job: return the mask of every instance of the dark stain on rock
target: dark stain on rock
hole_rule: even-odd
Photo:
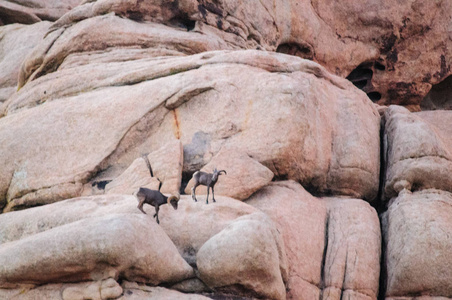
[[[210,149],[211,142],[211,138],[210,134],[202,131],[198,131],[193,135],[191,143],[184,146],[184,162],[190,162],[189,166],[184,165],[184,172],[194,171],[198,170],[202,168],[204,164],[204,156]]]
[[[180,139],[181,136],[180,131],[180,123],[178,113],[176,109],[172,110],[172,111],[174,119],[173,127],[174,131],[174,134],[176,139]]]
[[[309,59],[312,60],[314,56],[314,50],[312,46],[307,43],[283,43],[278,46],[276,52],[300,57],[305,59]]]
[[[217,17],[217,21],[216,25],[217,23],[217,28],[222,29],[223,29],[223,22],[221,18],[219,17]]]
[[[128,10],[126,13],[126,16],[130,19],[134,21],[140,22],[144,20],[143,14],[141,12]]]
[[[401,105],[405,104],[409,104],[415,99],[419,97],[416,86],[415,82],[398,82],[394,83],[394,82],[389,84],[389,87],[387,91],[387,96],[390,103],[396,103]]]
[[[446,59],[444,55],[441,55],[440,60],[441,58],[440,69],[440,77],[442,78],[446,76],[450,70],[450,65],[448,69],[446,62]]]
[[[380,50],[382,53],[386,53],[390,51],[394,46],[396,42],[397,38],[393,33],[388,34],[390,35],[386,35],[382,37],[380,43],[381,45]]]
[[[398,59],[398,52],[396,48],[394,48],[387,54],[386,59],[387,64],[388,68],[388,70],[394,70],[394,65],[397,63]]]
[[[207,14],[207,9],[201,4],[199,4],[198,7],[198,9],[201,14],[204,20],[205,18],[206,20]]]

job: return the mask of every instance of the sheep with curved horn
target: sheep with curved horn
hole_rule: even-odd
[[[222,174],[222,173],[227,174],[225,170],[221,170],[219,171],[215,168],[213,172],[214,173],[208,173],[200,171],[198,171],[194,173],[192,178],[194,179],[194,185],[192,189],[192,197],[195,202],[197,202],[195,191],[197,187],[197,186],[202,185],[207,186],[207,191],[206,204],[208,204],[209,190],[210,189],[212,189],[212,196],[213,202],[217,202],[216,201],[214,197],[214,187],[218,180],[218,176]]]
[[[156,218],[156,221],[159,225],[159,219],[158,214],[160,206],[166,204],[171,204],[174,209],[177,210],[180,197],[178,194],[167,197],[160,192],[161,184],[160,182],[159,190],[153,190],[146,188],[140,187],[138,191],[137,191],[135,195],[139,201],[138,208],[140,210],[145,214],[147,213],[143,209],[143,204],[148,204],[155,207],[155,213],[153,217]]]

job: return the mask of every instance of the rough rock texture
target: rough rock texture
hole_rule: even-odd
[[[36,284],[54,282],[97,280],[110,278],[142,282],[154,285],[161,283],[183,283],[195,278],[193,270],[181,256],[195,267],[198,261],[211,262],[211,252],[200,252],[200,248],[234,240],[244,249],[250,250],[249,241],[267,251],[269,260],[263,262],[260,255],[247,257],[249,264],[242,268],[236,264],[231,264],[228,259],[219,257],[214,265],[198,270],[199,277],[211,287],[220,287],[223,292],[235,292],[241,295],[254,295],[282,299],[285,291],[284,282],[287,278],[287,262],[284,243],[272,221],[256,209],[237,200],[219,196],[218,203],[209,205],[193,202],[188,195],[182,197],[177,211],[167,205],[162,206],[159,214],[161,226],[157,225],[151,214],[145,216],[136,208],[137,200],[134,196],[118,195],[100,195],[72,199],[40,207],[0,215],[0,283],[2,287],[15,287],[19,284]],[[185,286],[187,292],[201,292],[210,291],[209,287],[193,283]],[[255,265],[262,274],[262,281],[248,279],[254,277]],[[67,292],[80,293],[79,287]],[[226,283],[217,278],[230,277]],[[237,227],[241,228],[238,233],[230,230]],[[145,205],[146,210],[154,208]],[[245,232],[247,239],[241,238]],[[227,273],[223,266],[228,266]]]
[[[406,191],[401,193],[390,205],[388,211],[383,214],[382,225],[385,243],[386,293],[387,299],[409,299],[409,295],[419,295],[435,297],[445,297],[452,298],[452,254],[450,250],[452,246],[452,229],[450,216],[452,212],[452,193],[432,189],[413,193]]]
[[[214,168],[227,171],[226,175],[221,174],[214,188],[215,194],[227,196],[236,199],[242,200],[246,199],[258,190],[269,183],[274,176],[273,172],[269,169],[250,157],[245,153],[239,152],[235,150],[221,150],[210,162],[201,169],[202,172],[212,173]],[[191,195],[194,184],[194,179],[190,179],[184,192]],[[196,195],[207,195],[207,188],[204,186],[198,186],[196,190]],[[204,199],[200,197],[198,199]]]
[[[452,3],[448,1],[427,2],[423,1],[397,2],[387,0],[359,3],[352,1],[316,1],[312,3],[320,17],[336,35],[336,39],[343,41],[347,44],[351,43],[364,44],[368,47],[373,47],[373,51],[369,51],[368,57],[355,64],[356,68],[348,77],[368,94],[370,98],[381,104],[398,104],[410,106],[414,110],[419,110],[419,105],[433,84],[437,84],[451,74],[452,54],[452,33],[450,26],[450,17],[452,10]],[[353,57],[339,69],[344,70],[344,66],[349,66],[358,59]],[[331,50],[341,56],[354,55],[356,52],[347,52],[341,55],[338,50]]]
[[[196,265],[196,254],[205,242],[218,233],[236,219],[242,216],[258,212],[258,210],[240,201],[219,195],[216,199],[216,203],[205,204],[205,202],[194,202],[189,195],[182,195],[177,210],[173,210],[170,206],[162,206],[159,214],[162,214],[160,225],[165,231],[174,243],[185,260],[191,265]],[[151,210],[151,206],[145,206],[145,210]]]
[[[421,110],[452,110],[452,76],[449,76],[443,81],[433,86],[429,93],[425,97],[421,103]]]
[[[16,289],[0,290],[0,297],[57,298],[203,298],[135,284],[118,286],[127,279],[215,297],[258,297],[280,299],[377,299],[381,233],[376,214],[366,201],[384,211],[385,258],[380,299],[450,298],[450,225],[445,216],[450,208],[452,137],[449,111],[408,113],[420,109],[448,109],[452,58],[451,1],[333,1],[283,0],[279,1],[147,0],[70,0],[66,1],[0,0],[0,211],[0,278],[0,284]],[[226,169],[217,186],[217,204],[194,203],[189,195],[182,195],[177,211],[165,204],[160,211],[161,224],[138,210],[136,197],[129,195],[140,186],[157,187],[156,177],[163,181],[166,194],[178,192],[196,170]],[[101,195],[62,201],[79,195]],[[155,208],[146,205],[144,209],[153,213]],[[13,22],[37,24],[4,25]],[[403,104],[407,109],[388,105]]]
[[[412,191],[430,188],[435,188],[447,191],[452,191],[452,179],[450,175],[452,171],[452,111],[439,111],[412,113],[400,106],[390,106],[385,113],[384,151],[386,166],[385,186],[384,190],[386,199],[394,197],[405,188]]]
[[[180,139],[184,148],[184,171],[193,171],[202,167],[223,147],[244,152],[280,176],[298,180],[321,193],[335,193],[355,196],[371,201],[376,197],[378,186],[379,162],[379,116],[376,109],[363,93],[355,89],[350,83],[328,73],[316,63],[285,55],[254,51],[222,51],[184,57],[105,63],[114,70],[115,77],[107,79],[94,90],[86,86],[96,82],[96,72],[86,72],[87,65],[62,69],[33,81],[25,86],[5,103],[7,116],[0,118],[0,139],[5,146],[0,149],[0,164],[4,171],[0,176],[0,202],[10,202],[9,207],[38,205],[80,195],[82,186],[102,170],[115,169],[118,175],[138,157],[161,147],[159,142]],[[78,76],[78,95],[63,95],[58,90],[70,92],[65,83],[74,84],[74,76]],[[47,90],[48,100],[37,106],[42,100],[39,95]],[[101,18],[115,18],[123,22],[128,22],[110,15]],[[23,136],[22,143],[18,143],[16,136]],[[194,120],[193,114],[203,116]],[[121,70],[128,74],[118,75]],[[276,86],[271,83],[285,82]],[[116,117],[120,110],[121,118]]]
[[[288,294],[289,299],[370,299],[377,299],[379,283],[380,265],[380,247],[381,241],[379,221],[375,210],[362,200],[342,198],[330,198],[318,199],[306,192],[301,185],[292,181],[283,181],[272,184],[262,189],[251,197],[246,203],[255,206],[267,214],[276,222],[285,242],[289,267]]]
[[[49,282],[73,282],[89,280],[100,280],[110,277],[127,279],[131,281],[147,282],[155,285],[164,282],[176,282],[193,276],[193,270],[180,256],[172,242],[152,218],[142,215],[112,214],[107,216],[92,218],[85,218],[81,220],[51,228],[17,240],[5,240],[0,245],[0,287],[6,287],[16,284],[41,284]],[[2,228],[6,228],[7,232],[14,230],[6,220],[21,212],[15,212],[5,218],[1,217]],[[29,220],[29,224],[35,221],[38,217],[33,220]],[[30,213],[39,213],[34,210]]]
[[[140,300],[144,299],[167,300],[181,299],[182,300],[207,300],[211,298],[200,295],[186,294],[160,287],[153,287],[125,281],[120,286],[114,279],[110,278],[103,281],[89,282],[85,282],[74,284],[50,284],[41,286],[34,288],[8,289],[0,289],[0,297],[3,299],[28,300],[33,299],[72,300],[81,300],[85,299],[98,300],[116,299],[125,300]]]
[[[237,219],[220,232],[207,241],[199,250],[197,254],[197,266],[200,273],[200,277],[210,288],[221,288],[231,286],[238,286],[239,293],[244,288],[253,295],[258,295],[267,299],[286,299],[286,293],[281,270],[285,270],[288,263],[284,261],[281,267],[281,249],[278,249],[283,243],[279,234],[270,219],[262,213],[255,213]],[[285,252],[282,256],[285,260]]]
[[[153,189],[159,189],[159,180],[162,184],[160,190],[163,193],[178,194],[181,186],[183,159],[183,150],[181,142],[177,140],[176,141],[167,143],[161,148],[149,154],[135,160],[122,174],[106,185],[105,192],[110,194],[114,193],[131,194],[139,189],[139,187],[145,187]]]
[[[0,69],[2,70],[0,73],[0,104],[8,99],[17,89],[20,68],[26,57],[32,50],[42,39],[52,23],[48,22],[40,22],[31,26],[27,26],[19,24],[4,26],[0,26]]]
[[[379,288],[381,244],[380,222],[374,208],[364,201],[356,199],[347,199],[329,198],[324,200],[327,202],[328,212],[327,228],[328,236],[328,245],[325,260],[324,271],[324,278],[323,299],[377,299]]]
[[[280,52],[315,60],[325,66],[332,72],[345,77],[347,75],[374,100],[382,104],[404,104],[418,110],[421,101],[433,84],[437,84],[451,74],[451,53],[452,34],[450,28],[450,16],[452,9],[452,4],[446,0],[432,2],[414,1],[403,3],[385,0],[369,3],[357,3],[353,1],[311,1],[287,0],[274,2],[269,0],[245,3],[230,1],[219,2],[209,1],[201,2],[189,0],[175,2],[156,0],[137,3],[133,1],[99,0],[92,2],[88,2],[74,9],[57,21],[54,28],[65,26],[111,12],[123,17],[140,21],[149,21],[183,29],[196,33],[202,33],[218,41],[217,45],[223,48],[260,49]]]
[[[135,160],[123,173],[105,186],[105,194],[132,194],[138,190],[141,187],[157,190],[160,184],[156,177],[152,177],[146,161],[143,157],[140,157]],[[87,192],[87,194],[91,194],[91,192]]]
[[[201,295],[191,294],[186,294],[171,290],[161,287],[151,287],[128,282],[124,282],[122,285],[124,289],[124,295],[117,299],[122,300],[139,300],[143,299],[156,300],[171,300],[175,299],[188,300],[205,300],[212,299]]]
[[[55,21],[63,15],[79,4],[83,0],[53,0],[49,1],[29,0],[0,0],[0,24],[6,24],[17,23],[30,24],[46,20]]]
[[[240,294],[249,295],[257,295],[274,299],[281,299],[285,293],[284,283],[287,279],[288,267],[284,244],[272,222],[258,210],[242,202],[223,196],[216,197],[217,203],[206,204],[201,202],[194,202],[189,195],[181,197],[177,211],[167,206],[162,206],[161,211],[164,215],[160,224],[179,250],[184,259],[192,265],[198,265],[201,279],[211,288],[219,288],[225,291],[234,291]],[[263,263],[257,249],[249,248],[251,243],[263,251],[262,255],[268,259]],[[220,246],[235,242],[236,249],[233,256],[230,247]],[[241,261],[242,263],[229,263],[232,259]],[[206,250],[216,248],[215,252]],[[257,270],[262,275],[256,275]]]

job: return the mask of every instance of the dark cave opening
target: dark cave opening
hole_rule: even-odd
[[[300,57],[305,59],[309,59],[312,60],[314,55],[314,53],[313,49],[309,44],[291,43],[283,43],[278,46],[276,52]]]
[[[421,105],[421,110],[452,110],[452,75],[435,85],[433,85],[431,89],[421,102],[420,107]]]
[[[368,98],[374,102],[379,100],[383,97],[382,96],[379,92],[373,91],[374,92],[367,93]]]

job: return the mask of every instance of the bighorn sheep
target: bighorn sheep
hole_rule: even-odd
[[[153,190],[146,188],[140,187],[138,191],[136,192],[136,196],[139,202],[138,207],[139,211],[140,210],[145,214],[147,213],[143,210],[143,206],[145,203],[154,206],[156,212],[153,217],[156,218],[156,221],[159,225],[159,219],[158,214],[159,210],[159,206],[166,204],[171,204],[174,209],[177,210],[180,197],[179,195],[172,195],[169,197],[167,197],[160,192],[161,183],[158,190]]]
[[[209,190],[210,187],[212,190],[212,196],[213,202],[217,202],[216,201],[214,197],[214,186],[218,180],[218,176],[223,172],[227,174],[225,170],[221,170],[219,171],[215,168],[213,172],[213,174],[200,171],[198,171],[194,173],[192,178],[194,179],[194,185],[192,189],[192,197],[195,202],[197,202],[195,191],[197,187],[197,186],[202,185],[207,186],[207,193],[206,204],[208,204]]]

